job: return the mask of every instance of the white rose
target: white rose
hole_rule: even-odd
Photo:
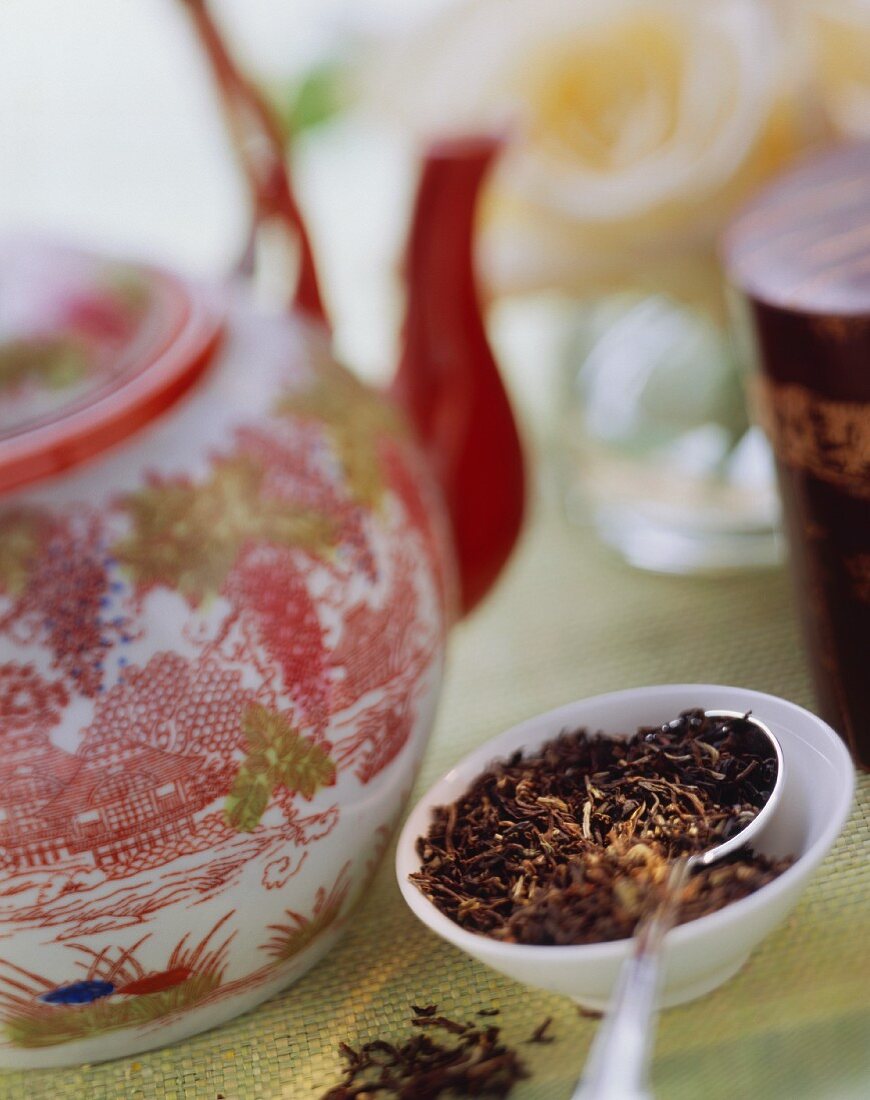
[[[549,285],[589,290],[657,271],[659,278],[698,278],[685,267],[702,255],[706,264],[713,239],[730,211],[754,186],[789,160],[807,141],[792,58],[769,7],[757,0],[477,0],[451,7],[439,21],[399,48],[394,43],[379,59],[380,100],[419,134],[503,124],[507,118],[516,119],[518,135],[503,163],[491,203],[487,248],[498,290]]]
[[[814,57],[821,94],[834,126],[840,133],[848,137],[870,138],[870,0],[812,0],[806,7],[808,16],[807,37]]]

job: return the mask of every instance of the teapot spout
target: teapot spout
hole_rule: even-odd
[[[480,305],[474,266],[474,218],[479,189],[501,144],[493,138],[464,138],[439,142],[430,148],[424,161],[411,228],[407,258],[408,297],[403,350],[391,391],[405,410],[440,485],[453,531],[463,614],[473,608],[489,590],[509,556],[521,529],[525,498],[524,462],[518,431],[487,337]]]

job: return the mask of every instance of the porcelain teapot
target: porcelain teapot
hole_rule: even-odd
[[[0,259],[0,1066],[55,1066],[106,1059],[175,1041],[240,1014],[297,978],[329,949],[370,880],[408,796],[433,719],[449,626],[480,600],[497,575],[519,531],[523,506],[523,466],[516,428],[485,337],[472,266],[472,228],[476,194],[496,147],[489,139],[448,141],[431,149],[423,166],[407,258],[408,303],[402,356],[391,394],[371,393],[335,362],[307,235],[290,186],[279,134],[256,91],[235,66],[201,0],[186,5],[213,68],[253,197],[255,229],[270,223],[297,242],[299,277],[292,309],[260,314],[239,286],[203,287],[153,268],[42,243],[10,242]]]

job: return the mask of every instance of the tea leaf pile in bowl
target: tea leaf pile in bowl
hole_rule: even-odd
[[[439,910],[464,929],[506,942],[534,945],[588,944],[630,938],[652,892],[665,882],[670,860],[709,849],[743,827],[764,805],[774,785],[776,758],[753,735],[752,723],[688,710],[672,723],[642,728],[628,738],[589,734],[585,729],[560,734],[532,755],[519,751],[480,774],[457,802],[435,808],[427,835],[416,840],[422,867],[410,877]],[[695,873],[681,892],[679,923],[701,917],[749,894],[776,878],[794,860],[770,858],[746,849]]]

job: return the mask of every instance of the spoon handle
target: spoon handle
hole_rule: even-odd
[[[648,1068],[655,1030],[657,996],[659,987],[661,953],[665,936],[674,923],[680,892],[690,872],[690,860],[683,858],[674,863],[658,905],[640,922],[634,936],[632,951],[621,970],[609,1009],[593,1043],[583,1076],[570,1100],[651,1100],[652,1094],[648,1084]]]

